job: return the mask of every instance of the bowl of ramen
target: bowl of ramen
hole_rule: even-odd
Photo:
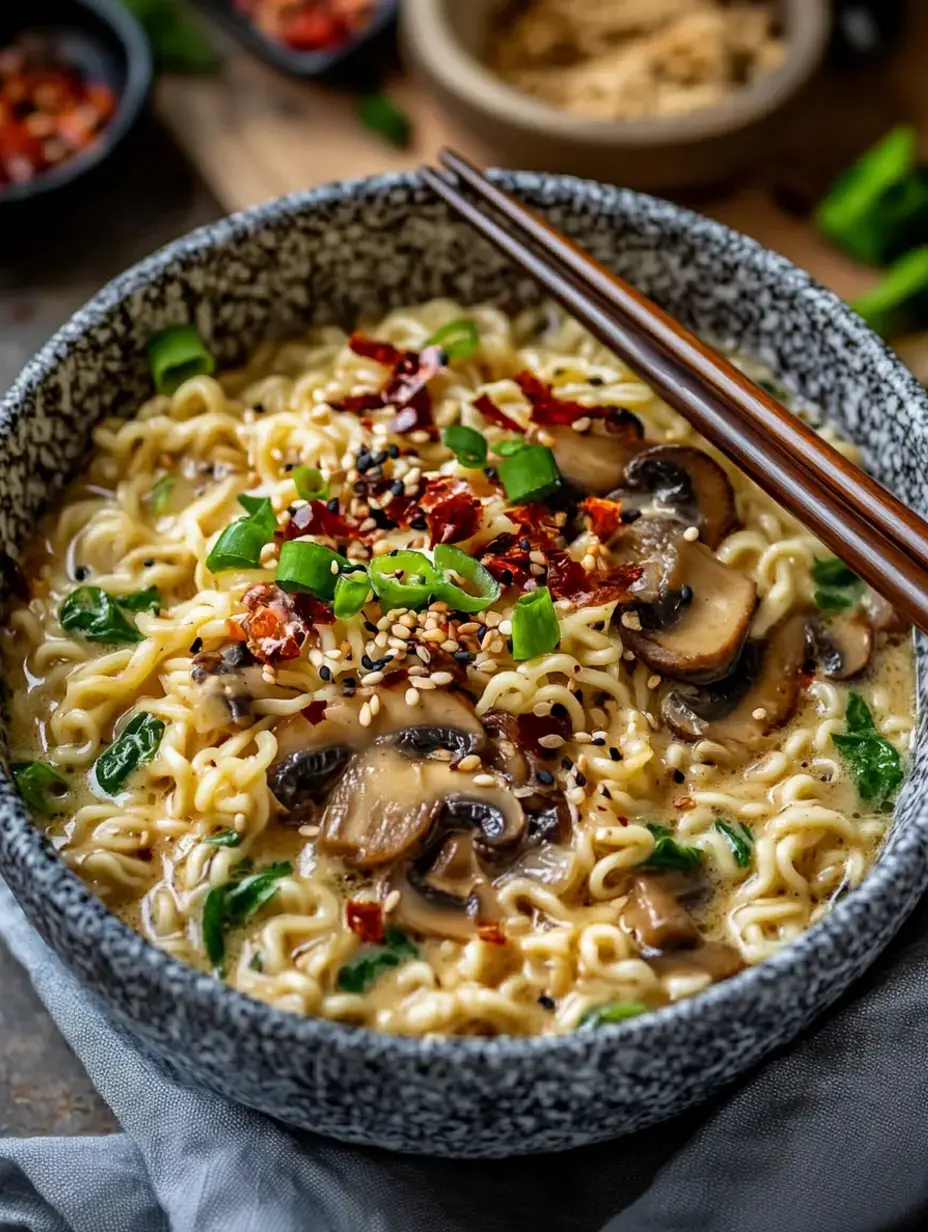
[[[796,115],[795,102],[819,67],[828,43],[830,8],[826,0],[613,0],[598,4],[583,0],[474,0],[465,6],[450,0],[407,0],[401,12],[402,40],[410,67],[425,81],[447,111],[476,132],[502,159],[533,169],[587,175],[650,191],[710,186],[744,171]]]
[[[785,1043],[842,993],[888,941],[928,881],[923,740],[916,735],[916,666],[911,635],[883,602],[643,385],[438,203],[412,173],[324,187],[254,209],[184,237],[110,284],[42,349],[0,407],[7,770],[0,779],[0,868],[31,921],[118,1021],[183,1076],[285,1120],[341,1139],[430,1154],[485,1156],[567,1148],[633,1131],[693,1104]],[[504,173],[501,182],[741,364],[921,510],[928,423],[925,393],[851,310],[783,259],[719,225],[654,198],[567,178]]]

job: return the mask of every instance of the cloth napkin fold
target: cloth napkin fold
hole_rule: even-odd
[[[44,945],[0,882],[0,935],[28,971],[41,998],[120,1122],[123,1132],[106,1137],[9,1139],[0,1142],[0,1231],[5,1232],[574,1232],[901,1232],[928,1227],[928,905],[923,903],[892,949],[837,1011],[826,1016],[794,1047],[779,1054],[716,1102],[636,1136],[559,1156],[464,1162],[416,1159],[342,1145],[298,1132],[213,1094],[181,1086],[143,1055]]]

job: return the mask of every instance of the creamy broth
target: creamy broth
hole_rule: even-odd
[[[61,780],[19,780],[58,851],[114,910],[161,949],[283,1009],[405,1034],[552,1034],[657,1008],[762,960],[802,933],[863,879],[884,837],[914,728],[914,660],[909,632],[804,529],[711,448],[578,325],[547,310],[509,318],[490,306],[468,310],[444,301],[395,312],[353,338],[329,326],[287,343],[262,345],[244,369],[198,377],[95,429],[91,464],[42,523],[21,559],[31,598],[9,613],[3,643],[13,762],[47,764]],[[360,568],[396,549],[426,552],[443,539],[490,568],[500,593],[482,610],[463,612],[433,594],[411,608],[370,594],[357,614],[333,619],[329,598],[288,595],[274,584],[285,543],[323,544]],[[255,566],[207,567],[219,539],[243,512],[238,496],[269,498],[274,517]],[[523,435],[557,464],[563,483],[538,501],[512,499],[498,443]],[[527,596],[548,584],[558,645],[516,660]],[[463,319],[477,327],[477,350],[458,359],[427,349],[433,332]],[[455,423],[473,428],[490,447],[484,464],[452,453],[440,434]],[[318,468],[326,494],[307,502],[301,467]],[[483,581],[443,573],[471,594]],[[870,756],[881,764],[876,785],[866,777]],[[370,338],[398,347],[392,360]],[[823,430],[850,457],[854,448]]]

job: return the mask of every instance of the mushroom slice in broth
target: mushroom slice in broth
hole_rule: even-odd
[[[818,621],[810,622],[810,639],[815,660],[821,667],[825,676],[835,680],[849,680],[859,675],[868,667],[873,653],[875,640],[872,626],[862,613],[850,615],[841,615],[825,623]]]
[[[624,509],[653,505],[657,514],[676,518],[685,526],[696,526],[706,547],[714,551],[736,522],[734,491],[722,467],[708,453],[694,447],[668,444],[649,448],[632,459],[626,467],[622,486],[610,494],[612,499],[620,501]]]
[[[585,494],[604,496],[620,484],[628,464],[644,447],[642,425],[636,416],[626,413],[621,422],[622,431],[610,431],[603,421],[595,421],[589,432],[579,433],[569,425],[545,426],[544,432],[549,440],[559,472],[569,486]]]

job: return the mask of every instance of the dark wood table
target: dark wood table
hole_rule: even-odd
[[[119,166],[118,175],[35,226],[25,235],[0,232],[0,393],[9,386],[25,362],[57,328],[107,280],[173,238],[219,215],[222,211],[162,131],[149,122]],[[28,977],[0,942],[0,1132],[13,1135],[105,1133],[117,1129],[116,1122],[61,1036],[32,987]]]

